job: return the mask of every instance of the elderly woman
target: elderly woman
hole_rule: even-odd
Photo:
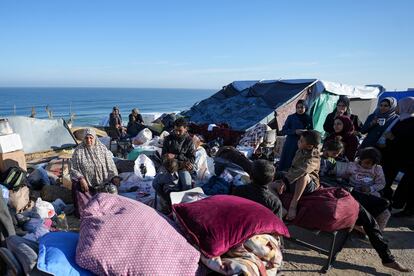
[[[119,181],[117,169],[112,158],[112,154],[97,138],[95,131],[87,128],[85,132],[84,140],[75,150],[71,160],[71,170],[70,172],[72,180],[74,180],[74,184],[72,189],[76,196],[75,198],[75,204],[81,209],[85,206],[88,200],[96,193],[102,190],[102,189],[105,184],[112,183],[118,185]]]
[[[353,128],[355,132],[359,132],[362,126],[362,122],[359,119],[357,115],[353,114],[351,114],[350,105],[350,100],[348,97],[344,96],[340,96],[337,102],[335,110],[329,114],[327,116],[323,126],[324,130],[326,131],[328,135],[330,135],[334,133],[334,122],[337,117],[341,116],[345,116],[349,117],[353,125]]]
[[[378,108],[370,115],[368,117],[366,121],[361,130],[361,134],[367,134],[360,147],[360,148],[371,147],[376,147],[381,137],[387,128],[392,124],[394,120],[397,120],[399,116],[396,114],[397,102],[396,98],[390,97],[382,99],[379,103]]]
[[[385,134],[386,138],[385,156],[384,171],[386,178],[386,186],[384,190],[384,196],[393,200],[393,207],[398,209],[403,208],[405,209],[395,216],[414,216],[414,170],[413,172],[414,164],[414,96],[401,99],[398,103],[397,112],[400,116],[396,123],[391,127],[390,131]],[[393,196],[391,186],[394,179],[398,172],[402,172],[404,174]]]

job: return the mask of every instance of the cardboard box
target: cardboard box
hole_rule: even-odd
[[[1,172],[5,172],[8,168],[15,166],[19,166],[21,168],[25,170],[27,170],[27,168],[25,156],[24,152],[21,150],[17,150],[19,151],[15,151],[7,153],[0,153],[0,170]]]
[[[22,150],[23,148],[22,142],[19,134],[15,133],[11,134],[5,135],[0,135],[0,153],[7,153],[15,151]]]

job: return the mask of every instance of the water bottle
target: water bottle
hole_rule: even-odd
[[[66,215],[64,212],[60,212],[62,213],[57,216],[57,224],[56,228],[60,231],[68,231],[68,229],[69,229],[67,220]]]
[[[402,171],[398,172],[398,173],[394,179],[392,185],[398,186],[398,185],[403,177],[404,176],[404,172],[400,172]]]

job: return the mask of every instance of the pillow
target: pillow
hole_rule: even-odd
[[[103,193],[94,196],[89,202],[83,214],[80,229],[80,237],[77,249],[76,262],[82,267],[100,275],[196,275],[200,254],[177,230],[174,222],[163,216],[150,207],[136,201],[121,196]]]
[[[275,234],[289,237],[289,233],[283,222],[267,208],[260,204],[240,197],[227,195],[218,195],[190,203],[175,204],[172,208],[176,218],[203,254],[210,258],[222,255],[233,247],[245,241],[254,235],[259,234]]]
[[[38,270],[54,275],[66,275],[70,276],[87,275],[94,275],[88,271],[83,269],[77,265],[75,261],[76,247],[78,242],[79,234],[71,232],[50,232],[39,239],[39,255],[37,265]]]
[[[292,224],[309,229],[315,229],[323,231],[331,232],[342,229],[352,228],[357,220],[359,211],[359,203],[354,199],[352,195],[343,189],[339,188],[321,188],[307,195],[302,195],[298,203],[297,216],[292,222]],[[288,208],[293,194],[281,194],[281,200],[284,206]]]

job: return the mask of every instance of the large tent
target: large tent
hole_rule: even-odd
[[[198,124],[209,123],[227,123],[232,129],[244,131],[259,123],[273,124],[276,129],[281,129],[288,115],[294,113],[297,100],[306,99],[312,113],[314,125],[316,130],[323,132],[323,124],[327,114],[334,110],[336,102],[340,95],[347,95],[351,100],[351,106],[352,112],[358,115],[363,120],[375,109],[378,95],[380,91],[377,87],[359,86],[353,86],[314,79],[305,79],[301,80],[280,80],[258,81],[234,81],[210,97],[196,104],[189,110],[182,112],[182,115],[187,117],[192,121]]]

